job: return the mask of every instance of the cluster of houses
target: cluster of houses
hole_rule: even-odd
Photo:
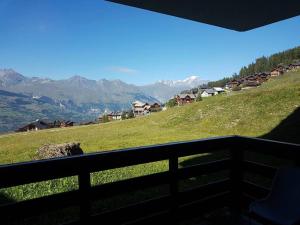
[[[203,89],[201,88],[197,90],[197,93],[183,93],[175,96],[174,98],[177,104],[178,105],[182,105],[194,102],[197,98],[198,96],[205,97],[209,97],[217,95],[222,93],[226,91],[223,88],[219,87],[215,87],[213,88],[205,88]]]
[[[156,102],[152,104],[147,103],[147,102],[136,101],[132,103],[132,108],[134,116],[135,117],[146,115],[150,114],[154,112],[158,112],[162,110],[162,108],[160,104]]]
[[[294,71],[300,69],[300,61],[298,62],[292,63],[287,66],[282,64],[280,64],[275,68],[270,71],[272,72],[264,72],[251,75],[237,79],[232,80],[226,84],[225,88],[230,89],[234,88],[235,87],[255,87],[260,85],[264,82],[268,81],[271,77],[276,77],[282,75],[287,72],[292,71]]]
[[[226,90],[230,90],[234,88],[235,87],[255,87],[260,85],[264,82],[268,81],[271,77],[276,77],[290,71],[294,71],[300,69],[300,61],[294,63],[292,63],[287,66],[282,64],[280,64],[270,72],[266,72],[258,73],[244,77],[238,78],[239,79],[234,79],[227,83],[224,89],[220,87],[208,88],[201,88],[196,90],[196,93],[193,92],[189,93],[182,93],[174,97],[175,101],[176,101],[177,105],[182,105],[194,102],[197,98],[199,96],[204,97],[208,97],[217,95],[222,93]]]
[[[286,72],[292,71],[296,71],[296,70],[300,69],[300,61],[292,63],[287,66],[282,64],[278,65],[275,69],[272,70],[270,74],[272,75],[270,76],[277,76],[281,75]]]
[[[45,129],[56,128],[70,127],[74,125],[74,122],[70,121],[66,121],[62,120],[63,121],[57,120],[56,120],[53,122],[49,122],[45,120],[41,120],[37,119],[37,120],[26,125],[16,130],[16,132],[34,131]]]
[[[156,102],[152,104],[147,103],[147,102],[136,101],[132,103],[132,109],[128,111],[121,111],[106,113],[99,116],[98,120],[100,123],[104,122],[108,122],[118,120],[126,119],[134,117],[145,116],[143,115],[148,115],[154,112],[158,112],[162,110],[162,106],[158,103]],[[106,117],[107,121],[104,121],[104,117]]]
[[[259,73],[252,75],[251,75],[237,79],[234,79],[227,83],[225,87],[227,89],[232,89],[235,87],[241,87],[239,86],[248,87],[255,87],[261,85],[261,83],[265,82],[270,79],[271,75],[271,73],[265,72],[261,72],[263,73]]]

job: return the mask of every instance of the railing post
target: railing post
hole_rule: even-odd
[[[231,168],[230,176],[231,182],[231,205],[233,216],[238,220],[241,214],[242,204],[242,196],[243,190],[242,192],[243,184],[243,174],[244,176],[243,169],[243,162],[244,152],[241,145],[235,145],[231,150],[232,163]]]
[[[169,186],[170,184],[170,197],[171,195],[170,204],[170,223],[168,224],[178,224],[178,218],[177,220],[178,212],[178,193],[179,189],[178,184],[178,158],[176,155],[172,155],[169,159],[169,165],[170,181]]]
[[[81,224],[88,224],[89,222],[89,218],[91,214],[90,192],[91,187],[90,174],[90,173],[86,171],[82,171],[78,176],[79,188],[79,192],[80,216],[80,220]]]

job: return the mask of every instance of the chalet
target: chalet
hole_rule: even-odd
[[[283,70],[276,68],[270,71],[272,72],[270,73],[271,77],[276,77],[282,75],[284,73]]]
[[[158,112],[162,110],[162,108],[160,104],[156,103],[153,104],[149,106],[151,107],[149,108],[150,112]]]
[[[226,85],[227,88],[232,89],[232,88],[240,85],[240,81],[236,79],[232,79],[234,80],[229,81]]]
[[[140,101],[136,101],[132,103],[133,111],[135,117],[138,116],[140,116],[145,115],[149,113],[150,105],[147,103],[145,103]]]
[[[208,97],[213,96],[219,94],[217,93],[219,92],[214,89],[206,89],[202,91],[201,96],[202,97]]]
[[[300,61],[297,62],[289,64],[289,70],[293,71],[296,70],[300,69]]]
[[[258,76],[256,75],[252,75],[248,76],[244,78],[242,83],[244,87],[245,86],[250,87],[255,87],[260,85],[261,84],[259,80],[260,80]]]
[[[109,121],[116,120],[121,120],[122,118],[122,113],[120,112],[112,112],[108,114],[108,119]]]
[[[112,121],[113,120],[113,116],[110,112],[109,114],[107,114],[108,121]]]
[[[31,123],[26,125],[26,126],[19,128],[16,132],[32,131],[36,131],[39,130],[52,128],[51,124],[45,121],[37,119],[37,120]]]
[[[241,85],[244,87],[255,87],[260,85],[264,82],[268,81],[271,76],[278,76],[284,73],[281,71],[285,71],[281,65],[280,67],[273,70],[273,74],[268,72],[265,72],[257,73],[253,75],[249,75],[238,79],[234,79],[227,83],[225,87],[225,88],[230,89],[231,89],[240,85]]]
[[[194,102],[196,98],[196,95],[194,94],[178,94],[180,95],[176,95],[175,98],[176,101],[178,105],[182,105]]]
[[[95,121],[84,121],[79,124],[81,125],[92,125],[98,123]],[[100,118],[99,119],[100,121]]]
[[[226,91],[222,88],[220,87],[213,87],[213,89],[218,93],[216,94],[220,94],[224,92]]]
[[[246,86],[247,87],[256,87],[262,84],[256,80],[247,80],[243,83],[244,87]]]
[[[74,122],[67,120],[69,121],[60,121],[60,126],[59,127],[61,128],[66,127],[70,127],[74,125]]]
[[[286,66],[282,64],[279,64],[278,66],[271,71],[271,77],[274,77],[279,76],[290,70],[291,70],[290,67],[291,66]]]
[[[288,72],[289,71],[289,67],[281,63],[281,65],[280,63],[277,67],[278,70],[282,71],[282,73]]]
[[[266,82],[270,77],[270,73],[266,72],[263,72],[255,74],[256,80],[260,83]]]

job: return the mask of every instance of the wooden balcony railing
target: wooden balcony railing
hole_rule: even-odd
[[[3,222],[5,218],[26,218],[72,206],[80,206],[79,221],[73,221],[68,224],[152,224],[157,221],[176,224],[181,220],[221,207],[227,206],[241,211],[245,207],[253,200],[265,196],[269,191],[267,187],[263,187],[265,178],[272,179],[280,163],[274,165],[272,158],[268,159],[269,156],[279,158],[279,163],[283,159],[287,159],[289,163],[298,165],[300,157],[300,145],[260,139],[235,136],[212,138],[187,142],[182,142],[88,154],[77,156],[4,165],[0,166],[0,189],[37,182],[73,176],[78,176],[79,189],[29,200],[5,204],[0,206],[0,217]],[[130,191],[141,190],[163,184],[168,185],[168,194],[160,197],[119,208],[94,214],[92,210],[92,202],[98,200]],[[167,160],[169,166],[167,171],[94,186],[91,185],[91,173],[112,169],[160,161]],[[188,190],[180,190],[179,181],[188,178],[213,173],[224,170],[229,171],[228,177],[223,177],[218,180]],[[224,158],[187,167],[179,168],[179,158],[204,153],[212,153],[226,150],[230,154],[224,154]],[[247,179],[247,173],[251,173],[248,177],[256,179]],[[254,154],[263,154],[262,158]]]

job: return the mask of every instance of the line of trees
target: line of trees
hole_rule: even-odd
[[[225,86],[226,83],[233,79],[243,77],[257,73],[264,72],[269,72],[274,68],[281,64],[286,65],[287,65],[300,60],[300,46],[285,51],[274,54],[268,57],[263,56],[259,58],[258,58],[252,63],[247,66],[245,66],[240,69],[239,74],[236,74],[236,73],[229,77],[226,77],[222,79],[216,81],[210,82],[208,82],[208,86],[211,87],[221,86]]]

